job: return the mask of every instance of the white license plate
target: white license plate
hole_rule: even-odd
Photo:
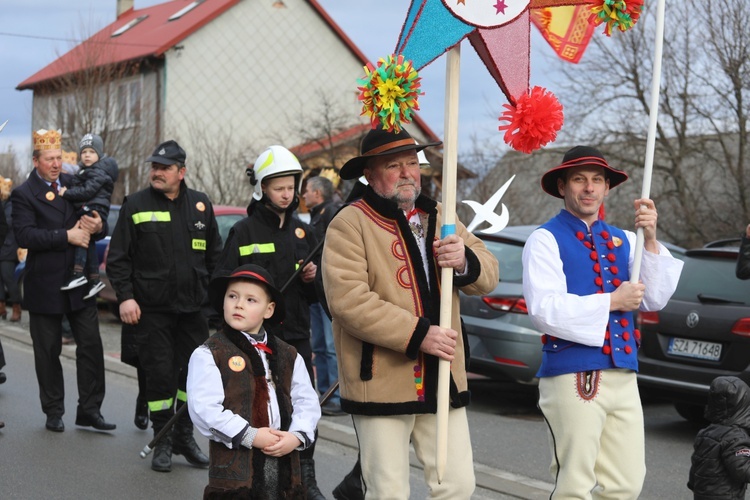
[[[674,355],[707,360],[718,361],[721,355],[722,345],[718,343],[709,342],[677,338],[673,338],[669,340],[668,353]]]

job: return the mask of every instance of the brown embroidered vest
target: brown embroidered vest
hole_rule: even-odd
[[[253,408],[253,402],[268,401],[267,395],[257,395],[258,384],[255,379],[265,375],[260,355],[241,333],[230,330],[225,326],[227,332],[214,334],[205,343],[212,353],[215,362],[221,374],[225,396],[223,406],[246,419],[254,428],[267,425],[267,407]],[[209,474],[209,484],[204,493],[205,498],[221,498],[224,493],[232,495],[232,491],[241,490],[247,493],[249,498],[266,499],[267,495],[263,487],[263,468],[267,457],[261,452],[241,446],[231,449],[221,443],[209,440],[210,459]],[[274,353],[267,356],[281,416],[281,430],[288,430],[292,415],[291,386],[296,350],[284,342],[268,335],[268,345]],[[298,493],[302,491],[298,451],[294,451],[279,460],[279,481],[283,498],[296,498]]]

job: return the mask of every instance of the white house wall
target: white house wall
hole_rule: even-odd
[[[216,143],[230,136],[247,151],[248,156],[254,156],[270,144],[280,142],[287,146],[297,145],[303,139],[292,131],[320,109],[321,92],[356,124],[361,106],[357,100],[356,80],[363,75],[362,65],[308,3],[302,0],[284,0],[286,8],[273,8],[271,0],[244,0],[194,33],[166,54],[164,92],[165,116],[163,127],[165,136],[178,138],[190,155],[197,134],[216,138]]]

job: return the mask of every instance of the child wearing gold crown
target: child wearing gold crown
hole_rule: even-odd
[[[69,201],[73,202],[78,210],[78,216],[89,216],[92,211],[97,211],[102,218],[106,219],[109,213],[112,193],[118,176],[118,167],[116,161],[103,153],[103,142],[100,136],[89,133],[84,135],[79,144],[79,152],[81,160],[79,172],[73,177],[70,187],[62,187],[59,192],[60,196]],[[103,289],[104,285],[99,279],[99,264],[96,249],[96,243],[92,240],[87,248],[76,247],[74,268],[68,281],[62,286],[60,290],[68,290],[88,284],[89,288],[84,300],[93,297]]]

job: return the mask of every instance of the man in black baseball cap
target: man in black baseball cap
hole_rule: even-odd
[[[150,162],[165,165],[171,165],[176,164],[184,166],[186,158],[186,153],[175,140],[169,140],[158,145],[150,157],[146,159],[146,163]]]
[[[162,193],[169,199],[174,199],[179,193],[181,184],[183,181],[186,170],[185,162],[186,158],[186,154],[176,141],[170,140],[160,144],[146,161],[151,163],[150,182],[152,188]]]
[[[139,346],[138,356],[148,375],[146,393],[150,417],[155,435],[165,427],[175,413],[186,401],[186,380],[189,355],[208,338],[209,328],[202,308],[207,298],[208,277],[213,273],[221,250],[221,242],[211,202],[206,194],[187,187],[184,180],[186,152],[171,139],[159,145],[147,160],[151,165],[149,187],[127,196],[121,208],[120,215],[112,236],[107,263],[108,275],[117,295],[121,320],[126,325],[136,325]],[[151,467],[155,471],[170,472],[172,464],[172,453],[184,455],[188,462],[199,467],[207,467],[209,462],[193,439],[193,425],[187,410],[155,446]]]

